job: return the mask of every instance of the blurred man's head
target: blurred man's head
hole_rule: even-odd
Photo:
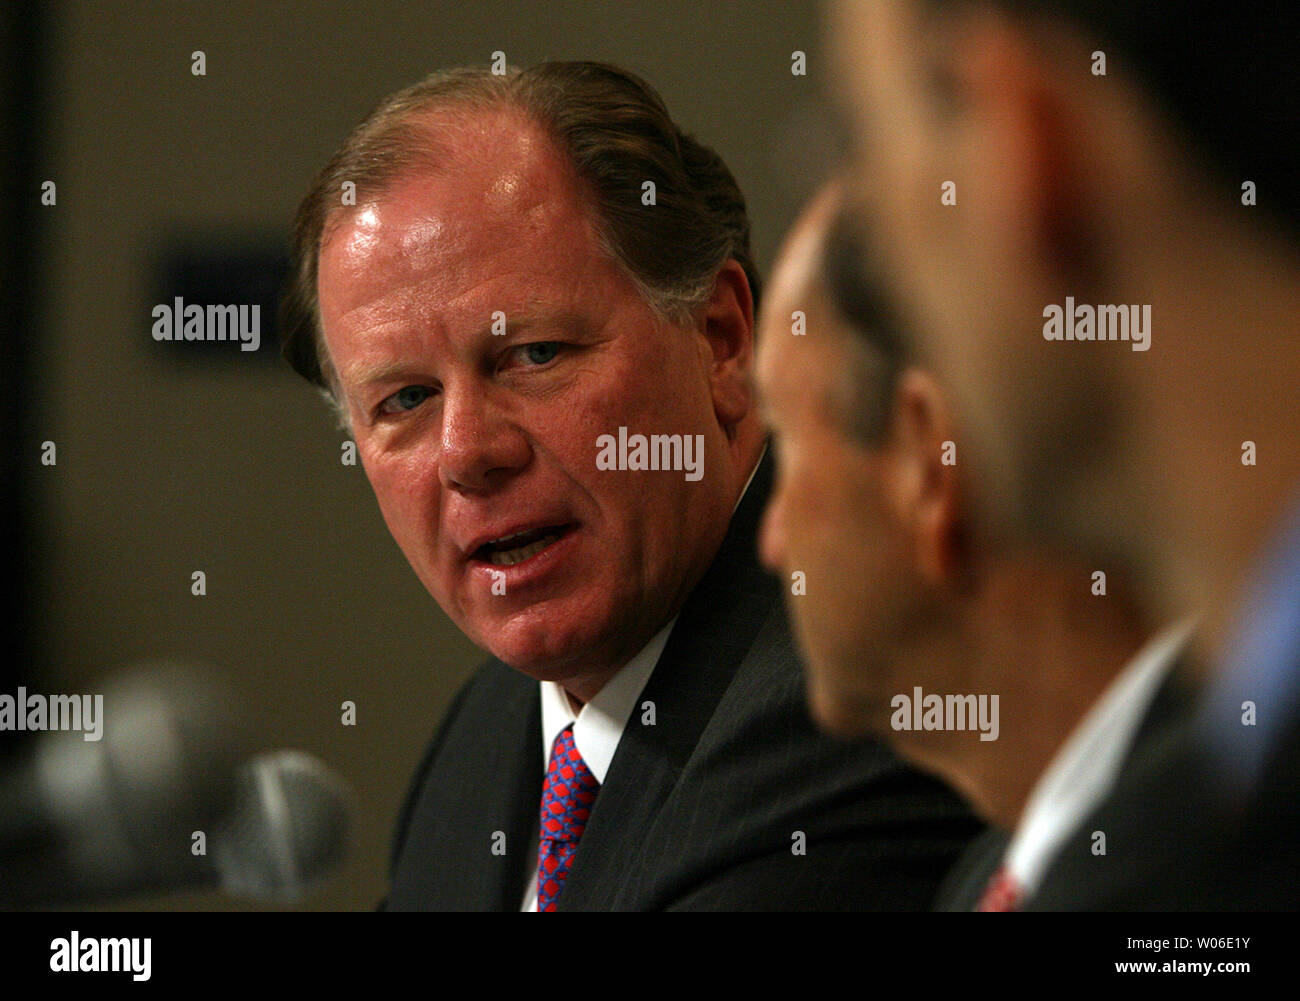
[[[935,599],[945,583],[942,573],[926,575],[951,558],[942,548],[955,542],[955,479],[952,468],[940,466],[940,443],[948,428],[936,387],[917,369],[901,371],[882,333],[855,329],[831,303],[823,278],[830,239],[841,208],[837,190],[829,187],[811,204],[793,228],[771,276],[761,320],[757,375],[766,415],[776,432],[777,478],[759,543],[764,564],[784,578],[792,619],[807,662],[810,703],[819,722],[832,731],[849,734],[881,729],[906,656],[900,648],[934,625]],[[895,395],[912,403],[911,411],[893,420]],[[926,501],[945,508],[921,510]]]
[[[835,733],[881,735],[912,761],[935,771],[967,795],[986,819],[1011,826],[1042,768],[1098,694],[1141,643],[1144,631],[1118,578],[1119,596],[1099,599],[1090,589],[1089,561],[1044,548],[993,541],[982,531],[969,495],[967,461],[943,388],[896,343],[890,307],[867,272],[853,234],[837,222],[838,196],[832,189],[816,199],[795,226],[773,270],[761,318],[757,373],[766,415],[776,432],[777,480],[760,539],[762,560],[785,579],[787,601],[805,657],[810,704],[818,723]],[[912,705],[918,687],[926,697],[997,699],[987,730],[898,727],[898,698]]]
[[[856,145],[851,193],[871,248],[866,258],[903,319],[903,340],[953,393],[988,530],[1100,554],[1127,554],[1141,573],[1144,598],[1163,602],[1167,617],[1227,586],[1187,568],[1233,566],[1238,542],[1197,530],[1202,520],[1223,527],[1220,509],[1271,506],[1276,488],[1242,474],[1242,446],[1272,419],[1257,398],[1294,371],[1294,356],[1278,359],[1296,305],[1297,155],[1293,135],[1300,99],[1294,72],[1294,4],[1199,5],[1193,16],[1180,4],[1057,0],[1037,5],[1009,0],[848,0],[832,5],[830,36],[838,64],[839,93]]]
[[[355,131],[314,184],[300,211],[297,233],[298,283],[287,310],[290,334],[286,352],[299,371],[331,392],[351,429],[389,529],[428,591],[471,638],[517,669],[589,697],[670,618],[711,561],[762,441],[747,384],[757,280],[752,271],[743,198],[722,161],[674,127],[653,90],[627,73],[594,64],[548,64],[502,77],[470,70],[439,74],[390,99]],[[702,449],[702,476],[676,469],[598,468],[601,436],[621,434],[669,436]]]

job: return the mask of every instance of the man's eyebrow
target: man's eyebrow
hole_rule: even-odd
[[[532,327],[561,328],[580,334],[586,332],[589,326],[585,317],[578,313],[568,310],[544,310],[535,311],[521,311],[514,314],[506,313],[505,317],[507,333],[524,330]],[[487,326],[491,333],[491,323]]]
[[[349,367],[344,382],[359,386],[366,386],[391,380],[412,368],[410,362],[387,362],[371,364],[360,364]]]
[[[590,326],[586,318],[579,313],[567,310],[525,310],[514,314],[504,313],[504,332],[502,339],[521,333],[531,328],[563,329],[580,336],[586,334]],[[346,382],[359,386],[367,386],[392,380],[418,367],[418,362],[404,360],[372,363],[359,363],[349,368],[346,373]],[[490,315],[474,333],[475,337],[483,339],[494,337],[499,318]]]

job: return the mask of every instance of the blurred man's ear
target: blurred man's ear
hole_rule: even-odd
[[[702,321],[704,334],[711,350],[710,377],[715,412],[722,427],[728,431],[752,411],[755,403],[750,379],[754,352],[754,313],[753,298],[748,279],[741,265],[733,259],[726,262],[717,276],[712,297],[705,307]]]
[[[957,466],[958,457],[955,431],[944,395],[935,380],[925,371],[911,367],[903,371],[896,382],[888,448],[892,470],[887,478],[892,504],[903,527],[912,542],[917,572],[936,588],[955,588],[967,569],[963,503]]]

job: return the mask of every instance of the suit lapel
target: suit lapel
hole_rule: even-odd
[[[536,853],[536,824],[542,777],[540,706],[536,684],[499,663],[488,667],[489,679],[473,695],[488,712],[475,706],[454,718],[437,752],[437,772],[425,778],[394,874],[388,907],[395,910],[428,908],[433,901],[439,910],[518,910]],[[501,853],[499,832],[505,835],[505,853]]]
[[[1116,773],[1117,778],[1144,767],[1147,759],[1153,756],[1158,757],[1165,745],[1189,723],[1195,700],[1195,691],[1189,680],[1188,665],[1185,654],[1171,668],[1156,690],[1136,731],[1122,763]]]
[[[772,607],[780,600],[778,584],[758,566],[755,549],[758,525],[771,487],[772,459],[764,456],[715,559],[682,608],[668,642],[629,719],[598,796],[558,906],[563,910],[583,910],[598,905],[607,909],[631,875],[641,845],[695,749],[718,704]],[[654,725],[644,722],[647,701],[654,704]]]
[[[1156,690],[1118,770],[1112,787],[1062,844],[1044,872],[1036,892],[1026,902],[1024,910],[1051,910],[1071,907],[1070,900],[1077,898],[1080,888],[1090,886],[1099,873],[1093,850],[1093,831],[1106,831],[1113,842],[1141,844],[1142,836],[1128,830],[1134,818],[1125,798],[1132,789],[1167,768],[1191,722],[1196,692],[1190,680],[1188,659],[1185,652],[1174,665]]]
[[[526,883],[536,863],[539,810],[544,769],[541,760],[542,741],[540,703],[536,682],[530,682],[506,720],[526,718],[523,754],[517,752],[518,742],[506,723],[497,743],[498,757],[496,766],[486,773],[483,794],[490,798],[492,814],[504,818],[507,848],[504,864],[490,870],[484,896],[493,910],[517,911],[522,903]]]

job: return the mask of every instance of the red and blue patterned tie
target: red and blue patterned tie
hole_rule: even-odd
[[[590,810],[600,786],[577,750],[571,724],[557,736],[553,744],[541,800],[540,841],[538,855],[538,887],[537,908],[539,912],[554,911],[590,814]]]

